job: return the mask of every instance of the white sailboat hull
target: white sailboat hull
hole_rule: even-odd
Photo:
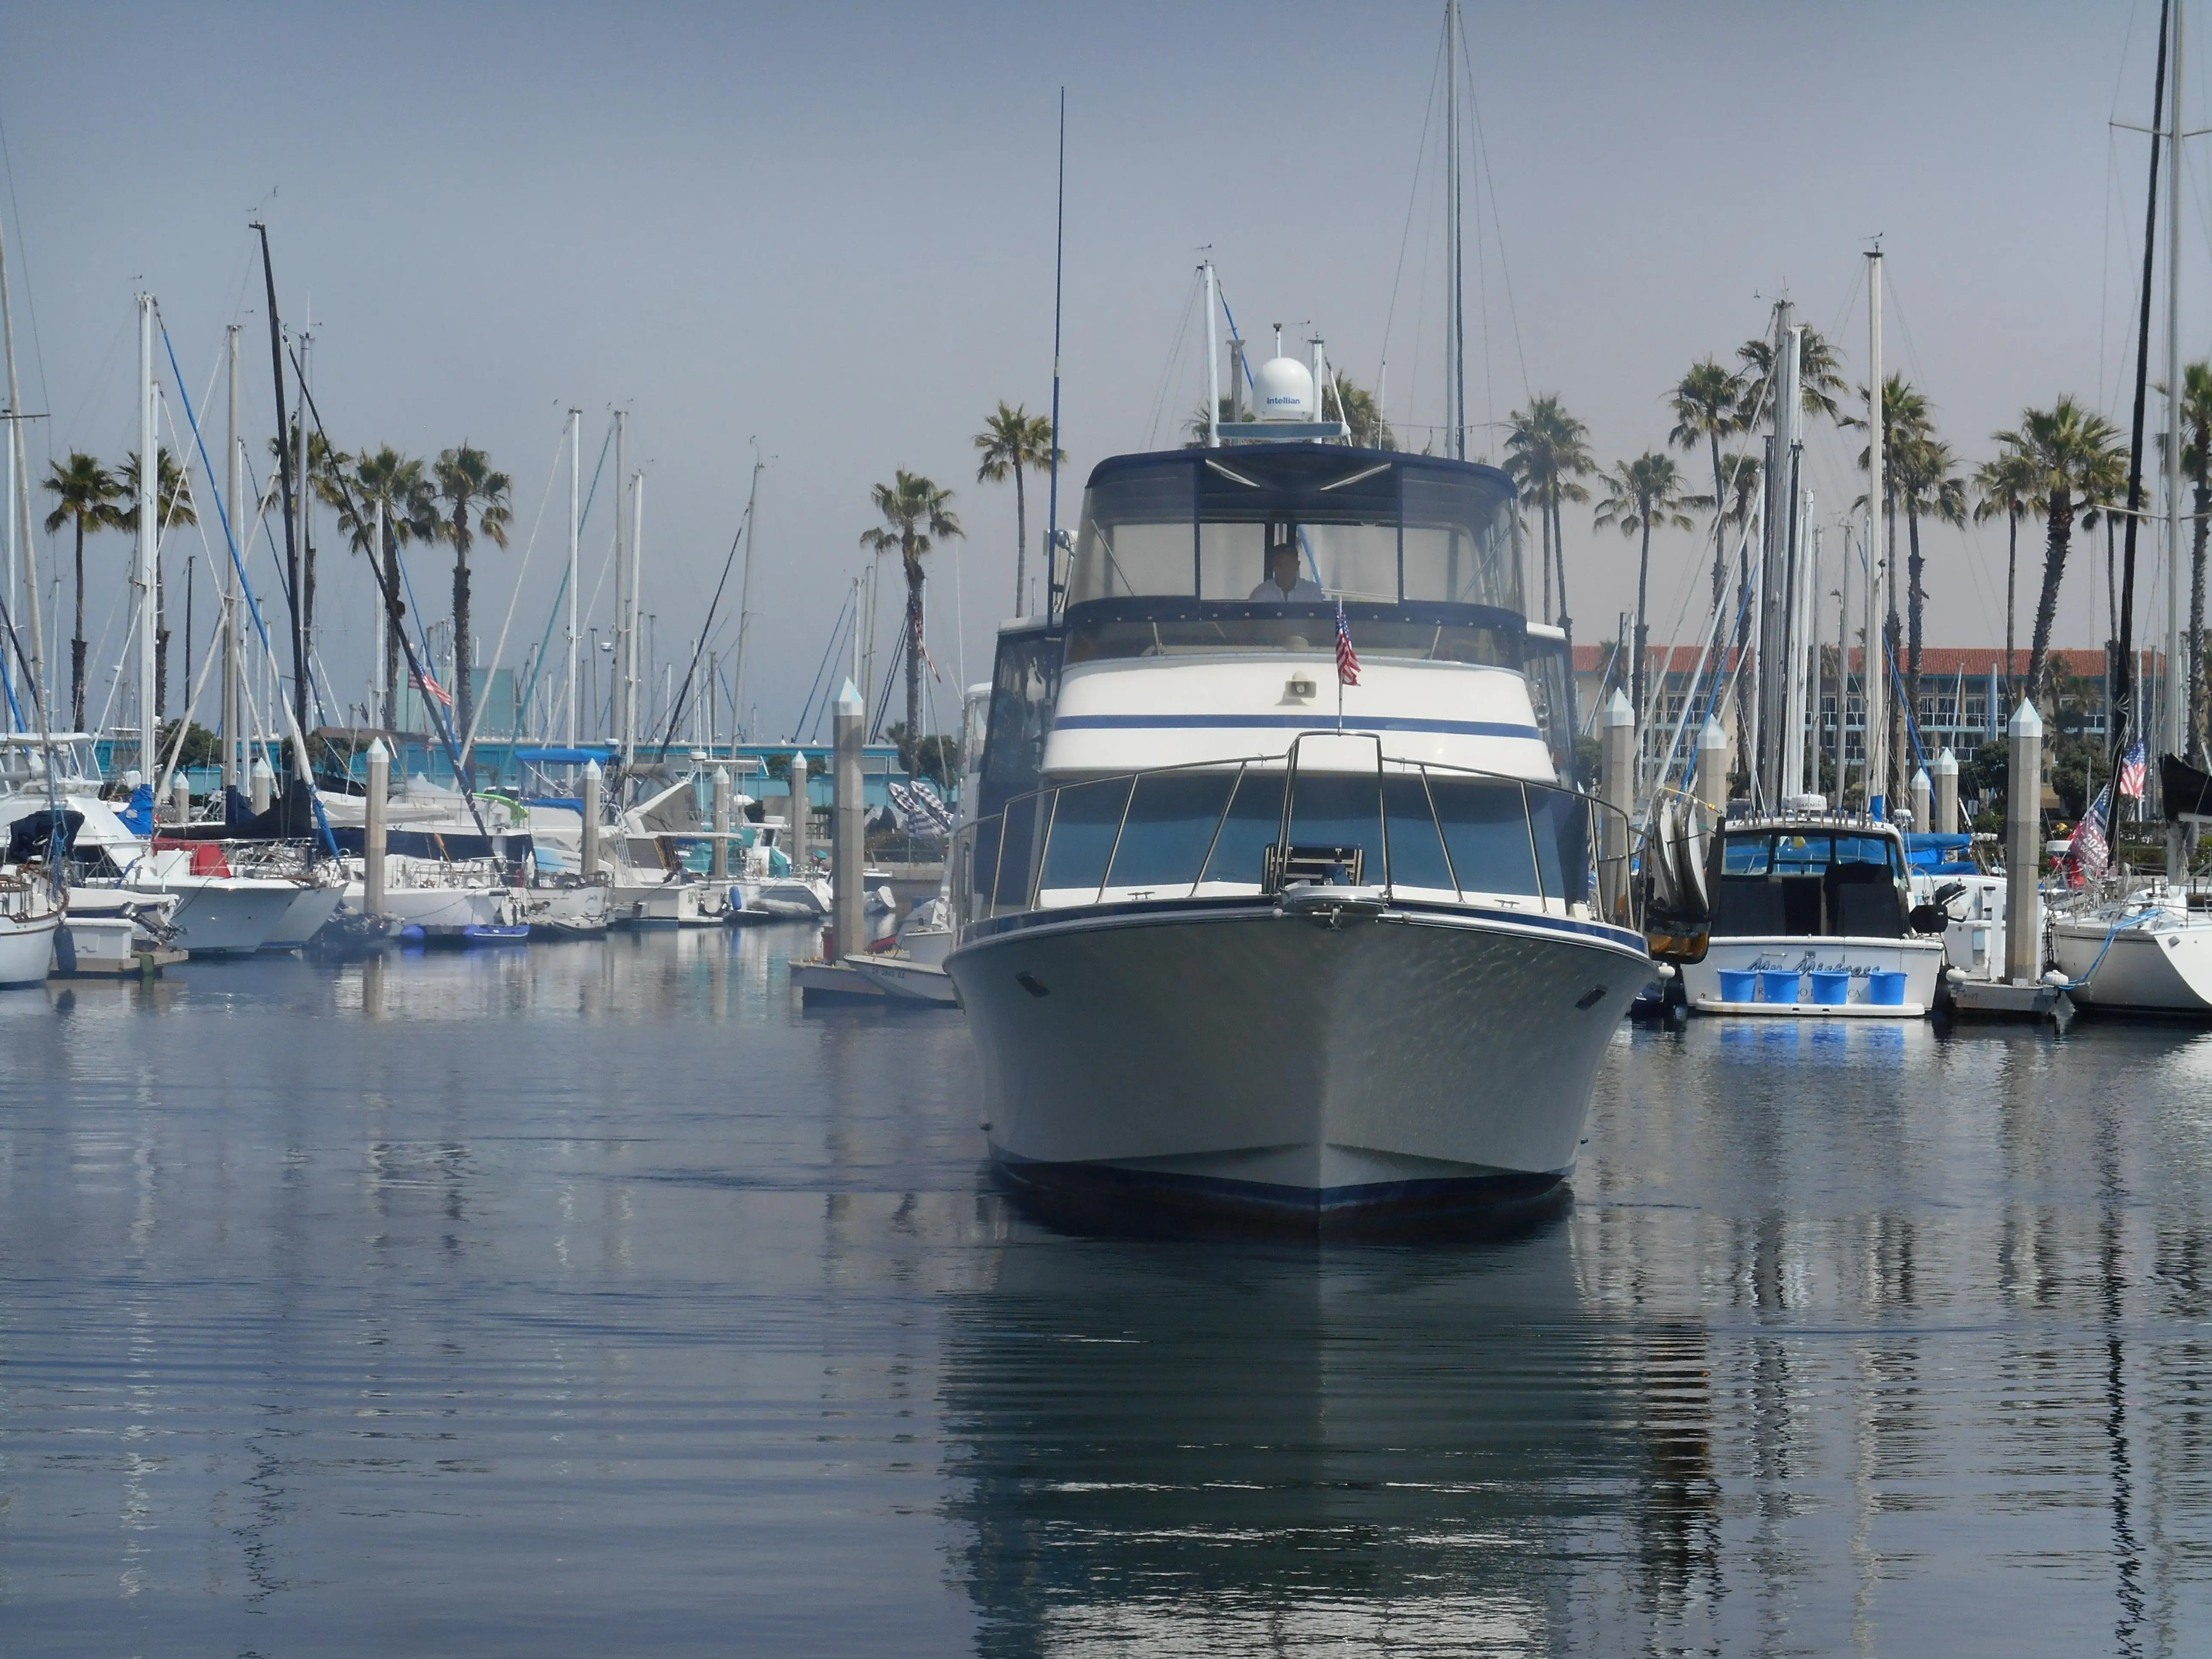
[[[41,985],[47,978],[54,940],[62,919],[59,910],[28,917],[0,915],[0,989]]]
[[[2109,921],[2057,923],[2051,932],[2053,963],[2072,981],[2068,994],[2079,1005],[2110,1010],[2212,1016],[2212,925],[2112,927]]]
[[[1338,928],[1284,914],[1259,899],[1096,907],[1088,911],[1033,913],[982,924],[947,958],[981,1058],[992,1157],[1017,1184],[1115,1198],[1149,1197],[1316,1224],[1391,1212],[1479,1207],[1543,1194],[1573,1170],[1601,1053],[1650,969],[1639,937],[1600,926],[1453,908],[1396,909]]]
[[[505,925],[507,920],[507,892],[504,887],[435,885],[387,887],[383,896],[382,913],[401,927],[416,926],[428,931],[450,932],[467,927]],[[344,908],[357,915],[365,908],[365,890],[362,884],[355,880],[345,888]]]

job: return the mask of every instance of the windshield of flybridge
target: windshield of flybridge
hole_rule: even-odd
[[[1429,458],[1308,445],[1190,451],[1102,463],[1088,487],[1066,592],[1072,659],[1143,650],[1333,647],[1333,629],[1316,627],[1341,601],[1362,629],[1358,646],[1517,666],[1521,599],[1512,484],[1494,469]]]

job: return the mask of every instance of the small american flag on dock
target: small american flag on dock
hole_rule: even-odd
[[[1336,605],[1336,631],[1335,651],[1337,674],[1340,685],[1358,685],[1359,682],[1359,662],[1351,640],[1343,603],[1340,598]]]
[[[2118,772],[2119,791],[2124,795],[2139,800],[2143,796],[2147,757],[2143,741],[2139,737],[2124,756]]]

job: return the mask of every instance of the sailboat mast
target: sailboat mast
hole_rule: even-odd
[[[2186,756],[2190,747],[2186,732],[2188,675],[2183,672],[2181,564],[2183,557],[2183,533],[2181,456],[2185,429],[2179,310],[2182,234],[2181,196],[2185,0],[2173,0],[2170,132],[2167,157],[2169,206],[2167,284],[2166,384],[2169,414],[2165,457],[2167,526],[2166,668],[2164,677],[2163,751]],[[2166,874],[2177,883],[2186,876],[2188,859],[2183,824],[2169,820],[2166,832]]]
[[[307,722],[306,645],[302,623],[300,557],[294,517],[295,478],[289,446],[285,441],[289,432],[285,398],[281,320],[277,307],[271,260],[265,225],[256,222],[252,227],[259,235],[266,294],[276,408],[279,471],[283,501],[286,566],[292,622],[294,724],[304,734]],[[296,758],[304,766],[304,752]]]
[[[1881,633],[1887,571],[1884,519],[1886,443],[1881,313],[1882,256],[1879,246],[1869,252],[1869,520],[1865,542],[1867,558],[1866,614],[1862,676],[1866,767],[1864,790],[1868,815],[1879,820],[1886,817],[1886,793],[1888,781],[1887,681],[1886,645]]]
[[[155,720],[155,559],[158,524],[156,503],[158,477],[153,345],[153,296],[142,291],[137,298],[139,313],[139,460],[137,477],[137,543],[134,585],[137,591],[137,667],[139,732],[139,770],[142,781],[154,790],[157,803],[163,791],[157,773],[159,738]]]
[[[2161,4],[2152,128],[2129,466],[2128,509],[2124,529],[2120,604],[2114,629],[2116,646],[2107,661],[2112,716],[2108,724],[2108,758],[2116,770],[2134,736],[2141,734],[2133,638],[2137,538],[2144,507],[2142,467],[2160,158],[2166,115],[2166,99],[2174,9],[2172,0]]]
[[[565,739],[568,746],[573,749],[578,741],[578,709],[580,538],[580,409],[573,408],[568,410],[570,431],[570,486],[568,503],[567,663]]]
[[[639,716],[639,696],[641,681],[637,671],[641,607],[642,523],[646,477],[641,469],[631,480],[632,524],[629,542],[630,574],[629,586],[629,614],[625,623],[630,644],[624,694],[624,726],[622,736],[623,765],[626,772],[634,762]]]
[[[755,460],[745,517],[745,546],[741,576],[735,660],[733,664],[732,706],[729,738],[732,744],[739,740],[744,729],[744,693],[747,646],[750,629],[750,568],[758,537],[757,489],[765,463],[755,442]],[[857,642],[855,647],[856,671],[859,661]]]
[[[1446,140],[1448,154],[1448,279],[1450,289],[1448,315],[1447,453],[1456,460],[1466,459],[1465,368],[1462,214],[1461,147],[1459,130],[1458,81],[1460,16],[1458,0],[1447,0],[1446,80],[1447,100]]]
[[[228,812],[228,791],[244,787],[239,758],[242,732],[237,573],[234,561],[224,559],[221,589],[222,673],[221,725],[222,763],[221,771]],[[245,537],[239,425],[239,367],[240,325],[234,324],[226,328],[227,387],[227,433],[225,495],[229,523],[237,537]]]
[[[7,399],[7,438],[9,459],[9,542],[11,553],[20,550],[20,569],[25,599],[24,620],[28,638],[30,696],[42,712],[45,705],[44,641],[34,546],[32,535],[26,443],[12,323],[12,301],[5,255],[4,235],[0,234],[0,335],[3,335]],[[15,560],[10,560],[11,581],[15,574]],[[42,730],[46,723],[43,711],[40,716]]]
[[[627,467],[627,411],[618,408],[615,412],[616,480],[615,520],[616,605],[613,621],[614,652],[611,738],[618,745],[624,745],[630,726],[629,702],[631,679],[630,657],[633,647],[629,625],[630,605],[628,535],[623,492],[629,481]]]

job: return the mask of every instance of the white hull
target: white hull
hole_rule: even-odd
[[[300,889],[275,929],[261,947],[270,951],[303,949],[337,912],[344,893],[340,886],[307,885]]]
[[[414,926],[428,930],[456,930],[468,927],[504,925],[510,920],[506,888],[438,885],[414,887],[386,887],[381,912],[401,927]],[[362,884],[355,880],[345,888],[344,909],[358,915],[364,909],[365,891]]]
[[[0,988],[36,986],[46,981],[55,939],[62,917],[58,910],[28,918],[0,915]]]
[[[957,995],[951,979],[944,968],[909,957],[883,954],[856,953],[846,956],[842,962],[884,994],[895,1000],[945,1006],[957,1006]]]
[[[726,890],[714,884],[696,882],[671,882],[648,884],[616,884],[608,900],[611,915],[617,921],[638,927],[708,927],[720,924],[726,904]]]
[[[197,956],[248,954],[258,950],[274,933],[300,890],[296,882],[258,878],[173,875],[154,883],[126,883],[121,890],[141,897],[167,894],[177,901],[170,919],[173,945]]]
[[[599,884],[570,887],[536,887],[514,890],[515,919],[530,926],[533,933],[556,937],[584,937],[604,933],[611,925],[607,889]]]
[[[832,897],[829,882],[821,878],[807,879],[787,878],[762,881],[750,891],[746,907],[774,917],[787,919],[821,919],[830,915]]]
[[[1206,904],[1150,904],[1027,915],[981,925],[946,961],[976,1036],[994,1159],[1018,1183],[1235,1208],[1315,1225],[1372,1212],[1471,1206],[1544,1194],[1573,1170],[1603,1048],[1651,969],[1640,939],[1618,930],[1452,908],[1395,911],[1334,930],[1256,898]]]
[[[2053,964],[2072,981],[2069,994],[2078,1005],[2110,1010],[2212,1016],[2212,922],[2122,927],[2114,932],[2108,919],[2057,923],[2051,931]]]
[[[1712,940],[1704,960],[1681,968],[1686,1006],[1692,1013],[1820,1018],[1849,1017],[1919,1018],[1932,1007],[1947,949],[1943,939],[1827,938],[1790,936],[1723,938]],[[1808,973],[1815,970],[1847,972],[1851,975],[1847,1003],[1840,1006],[1810,1002],[1810,984],[1800,979],[1797,1001],[1730,1000],[1723,996],[1720,973],[1723,971]],[[1906,977],[1901,1005],[1876,1005],[1869,1000],[1871,975],[1877,971],[1902,973]]]

